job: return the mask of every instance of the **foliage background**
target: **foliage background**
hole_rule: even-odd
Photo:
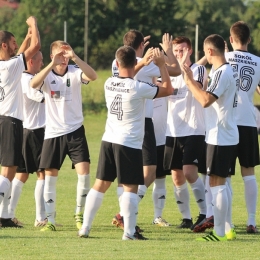
[[[208,0],[141,0],[89,0],[88,9],[89,18],[88,39],[88,62],[96,69],[106,69],[110,68],[116,49],[122,45],[122,36],[130,29],[138,29],[145,35],[151,35],[150,46],[159,46],[162,34],[166,32],[171,33],[174,37],[178,35],[187,35],[194,44],[195,32],[195,25],[199,24],[199,56],[203,56],[202,47],[203,41],[205,37],[213,33],[221,34],[228,42],[230,25],[239,20],[243,20],[250,25],[252,32],[252,43],[249,50],[256,54],[260,55],[260,46],[258,43],[260,39],[259,31],[260,27],[260,0],[216,0],[212,1]],[[50,43],[56,40],[64,38],[64,21],[67,21],[68,31],[67,40],[81,58],[84,59],[84,31],[88,28],[84,28],[85,10],[85,1],[79,0],[20,0],[19,8],[15,10],[8,8],[0,8],[0,28],[3,30],[8,30],[14,33],[18,42],[21,43],[27,31],[26,18],[31,15],[37,16],[42,42],[42,48],[45,63],[49,62],[49,47]]]

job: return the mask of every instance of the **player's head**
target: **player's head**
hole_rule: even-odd
[[[220,35],[216,34],[211,34],[213,35],[209,35],[204,41],[204,52],[207,59],[210,64],[211,64],[212,58],[214,56],[223,56],[224,58],[225,46],[225,42],[223,38]]]
[[[242,45],[245,45],[249,43],[250,41],[250,29],[248,25],[244,22],[242,21],[238,21],[231,26],[230,31],[230,42],[233,43],[233,41]]]
[[[192,53],[192,45],[190,39],[184,36],[179,36],[175,38],[174,38],[172,42],[173,44],[173,52],[175,56],[177,59],[181,59],[183,56],[183,52],[184,48],[188,49],[188,58]]]
[[[15,39],[14,35],[10,32],[1,30],[0,33],[0,50],[1,52],[5,52],[7,56],[12,57],[16,55],[16,52],[18,48],[18,46]]]
[[[115,56],[118,68],[124,68],[129,69],[134,68],[134,67],[136,64],[136,55],[135,51],[132,47],[128,46],[121,46],[116,52]]]
[[[137,49],[144,46],[144,38],[143,34],[139,31],[134,29],[132,29],[126,33],[123,38],[123,44],[126,46],[130,46],[135,50],[139,50]]]
[[[61,46],[66,45],[70,45],[67,42],[59,40],[55,41],[50,45],[50,54],[51,60],[55,54],[60,52],[61,50]],[[69,59],[64,57],[64,60],[61,65],[66,66],[68,65]]]
[[[34,75],[35,74],[39,72],[44,64],[43,63],[43,56],[41,51],[38,51],[32,58],[28,60],[27,65],[29,72]]]

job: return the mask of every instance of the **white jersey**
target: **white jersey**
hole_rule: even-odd
[[[208,87],[206,91],[218,99],[211,105],[205,109],[206,133],[206,143],[214,145],[219,145],[223,146],[230,145],[235,145],[238,143],[239,139],[238,131],[235,116],[236,112],[237,100],[237,94],[239,87],[239,82],[238,75],[227,62],[220,67],[212,74],[212,78],[209,83]]]
[[[106,104],[108,111],[105,132],[101,140],[118,144],[137,149],[142,149],[142,146],[144,134],[144,105],[145,99],[153,99],[157,95],[158,89],[156,85],[144,83],[139,81],[133,80],[132,78],[110,77],[105,83],[104,88],[105,92]]]
[[[165,135],[167,127],[167,105],[168,99],[167,97],[163,97],[161,98],[157,98],[153,100],[153,118],[154,129],[156,141],[156,146],[165,145],[166,138]]]
[[[68,134],[78,129],[82,125],[83,121],[82,105],[81,88],[82,83],[88,83],[86,82],[82,82],[81,77],[82,72],[77,65],[68,65],[68,69],[66,73],[62,76],[56,74],[53,70],[48,74],[43,84],[42,89],[44,91],[45,95],[46,121],[45,138],[46,139],[52,138]]]
[[[160,71],[158,66],[156,66],[152,61],[149,65],[145,66],[141,69],[138,72],[135,76],[134,79],[148,83],[153,83],[153,78],[155,77],[159,77],[160,75]],[[145,117],[148,118],[152,118],[153,116],[153,101],[148,99],[145,103]],[[114,60],[112,64],[112,72],[113,76],[118,76],[119,74],[118,68],[117,68],[116,64],[116,60]],[[139,62],[143,59],[138,57],[137,58],[137,62]]]
[[[40,90],[34,89],[29,85],[30,80],[34,77],[31,73],[24,72],[21,79],[23,95],[23,116],[24,114],[23,128],[29,129],[31,130],[45,127],[45,105],[46,104],[42,103],[44,100],[44,96],[43,94]]]
[[[199,102],[195,99],[191,92],[188,88],[184,80],[182,75],[175,77],[171,77],[172,85],[174,89],[173,94],[168,97],[168,112],[167,125],[166,136],[177,137],[196,135],[205,135],[205,129],[204,112],[203,108]],[[207,79],[207,72],[205,66],[198,65],[193,63],[190,67],[193,73],[194,80],[200,83],[203,89],[204,84]]]
[[[240,88],[238,94],[238,99],[237,112],[236,117],[237,125],[246,126],[256,127],[257,126],[254,107],[253,103],[253,99],[254,93],[258,85],[260,85],[260,58],[248,52],[244,51],[237,50],[231,52],[225,53],[226,60],[230,63],[238,74],[240,81]]]
[[[23,120],[23,97],[22,93],[21,80],[22,72],[27,69],[26,61],[23,53],[18,55],[6,61],[0,61],[0,115],[4,116],[8,116],[19,119],[19,120]]]

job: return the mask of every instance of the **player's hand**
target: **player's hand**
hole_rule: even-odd
[[[185,63],[184,63],[180,65],[181,67],[181,69],[183,73],[183,77],[186,83],[192,79],[193,79],[193,73],[189,66]]]
[[[61,50],[61,51],[57,53],[54,55],[53,54],[52,61],[53,65],[56,66],[61,64],[65,62],[65,59],[63,54],[63,50]]]
[[[153,47],[152,47],[148,49],[145,54],[143,58],[142,57],[142,62],[143,62],[145,66],[149,65],[153,59]]]
[[[185,47],[183,49],[183,53],[181,58],[177,58],[178,61],[180,65],[181,67],[181,65],[186,63],[189,52],[189,49]]]
[[[144,48],[148,45],[149,45],[150,42],[148,40],[152,37],[149,35],[147,36],[145,36],[144,39]]]
[[[160,43],[160,45],[166,54],[168,52],[166,51],[170,51],[168,50],[172,51],[172,35],[171,37],[169,33],[165,33],[162,37],[162,43]]]
[[[29,27],[30,27],[34,26],[37,22],[36,18],[33,16],[29,16],[31,17],[27,18],[26,22]]]
[[[75,57],[75,54],[73,50],[70,45],[63,45],[60,47],[63,52],[63,55],[65,58],[72,59]]]
[[[155,48],[154,50],[153,48],[153,60],[154,64],[158,66],[159,67],[160,67],[165,65],[164,54],[162,50],[161,52],[159,48]]]

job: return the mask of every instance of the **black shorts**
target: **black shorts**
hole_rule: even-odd
[[[18,166],[22,156],[22,150],[23,132],[23,128],[22,121],[18,119],[12,117],[0,116],[0,164],[7,167],[10,166]]]
[[[61,136],[44,140],[43,145],[41,158],[40,163],[40,168],[48,169],[52,168],[60,170],[60,169],[67,154],[71,160],[74,165],[81,162],[90,162],[90,158],[88,146],[85,134],[85,130],[83,124],[80,128],[71,133]]]
[[[231,164],[236,147],[236,145],[228,146],[219,146],[215,145],[207,144],[207,157],[206,161],[207,173],[209,175],[213,174],[214,175],[225,178],[231,175]]]
[[[206,165],[206,155],[207,145],[205,141],[204,140],[204,145],[200,160],[199,161],[198,168],[198,172],[205,175],[207,174]]]
[[[44,138],[44,128],[38,128],[40,129],[31,130],[27,129],[23,129],[23,138],[22,155],[23,155],[18,166],[17,171],[17,172],[22,173],[31,173],[41,171],[45,170],[44,169],[40,169],[39,167],[41,156],[42,149]]]
[[[165,145],[159,145],[161,146],[157,146],[157,161],[156,174],[156,178],[158,178],[162,177],[166,175],[171,175],[171,170],[164,170],[163,165],[164,155]]]
[[[136,149],[113,143],[102,141],[100,151],[97,171],[96,178],[104,181],[108,181],[113,182],[118,177],[118,183],[123,184],[128,184],[143,185],[144,183],[143,169],[142,160],[142,149]]]
[[[156,165],[157,165],[156,143],[153,122],[151,118],[145,118],[145,130],[142,148],[143,164],[143,166]]]
[[[194,136],[176,137],[171,137],[167,136],[166,139],[164,159],[164,169],[172,169],[170,170],[177,169],[182,170],[184,164],[185,165],[194,165],[198,166],[200,160],[202,156],[204,146],[205,136],[203,135],[192,135]]]
[[[234,175],[235,171],[236,158],[240,159],[239,160],[240,165],[246,168],[253,167],[260,164],[259,159],[259,151],[258,134],[257,129],[256,127],[242,126],[238,126],[239,136],[239,142],[236,148],[234,156],[232,163],[232,172]]]

